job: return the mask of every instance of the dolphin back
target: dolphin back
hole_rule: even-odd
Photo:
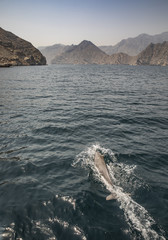
[[[95,160],[94,158],[95,164],[97,168],[100,173],[111,186],[112,184],[112,183],[111,179],[109,175],[109,173],[107,169],[107,167],[104,160],[104,156],[102,155],[98,152],[96,152],[95,155]]]
[[[112,185],[112,182],[110,177],[109,174],[107,167],[104,160],[104,156],[102,155],[97,151],[96,150],[94,161],[97,168],[100,173],[109,184]],[[107,200],[117,199],[117,197],[115,193],[112,193],[106,197],[106,201]]]
[[[106,197],[106,200],[110,200],[117,199],[117,198],[116,194],[111,193],[111,194]]]

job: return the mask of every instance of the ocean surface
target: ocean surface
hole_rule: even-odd
[[[88,65],[50,65],[46,66],[0,68],[0,240],[23,240],[112,240],[163,240],[168,239],[168,68],[156,66]],[[103,154],[113,184],[112,188],[118,198],[107,202],[105,197],[110,194],[109,187],[95,167],[94,156],[97,149]]]

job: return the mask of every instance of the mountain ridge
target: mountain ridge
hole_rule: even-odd
[[[155,43],[159,42],[161,43],[165,41],[168,41],[168,32],[164,32],[160,34],[151,35],[144,33],[141,34],[136,37],[129,38],[121,40],[119,43],[113,46],[98,46],[98,48],[108,55],[113,55],[111,54],[121,53],[121,52],[130,56],[136,56],[146,48],[151,42]],[[47,60],[48,64],[51,64],[52,60],[56,57],[60,55],[64,52],[66,52],[71,49],[72,50],[76,45],[70,45],[57,44],[43,48],[39,48],[42,53],[43,54],[44,54]],[[122,55],[120,54],[120,57],[122,57],[126,58],[126,55]],[[116,56],[115,54],[115,58],[116,58]]]
[[[84,40],[77,45],[68,45],[56,44],[52,46],[45,48],[40,48],[43,53],[46,51],[45,55],[47,55],[47,60],[54,64],[118,64],[141,65],[157,65],[168,66],[168,40],[161,43],[151,43],[144,49],[140,53],[135,56],[131,56],[126,53],[122,52],[116,53],[109,55],[90,41]],[[46,65],[46,60],[39,50],[34,47],[31,43],[25,40],[20,38],[14,34],[5,30],[0,28],[0,67],[7,66],[36,65]],[[154,41],[160,41],[164,38],[168,37],[168,32],[164,32],[164,33],[151,36],[147,34],[141,34],[135,38],[124,39],[118,43],[118,48],[123,46],[123,44],[130,40],[135,41],[135,39],[142,39],[142,42],[149,41],[149,38],[152,36]]]
[[[161,43],[165,41],[168,41],[168,32],[164,32],[160,34],[151,35],[144,33],[141,34],[133,38],[134,37],[130,38],[132,37],[125,39],[121,40],[120,42],[113,46],[100,46],[98,47],[106,53],[106,54],[110,55],[121,52],[125,53],[131,56],[135,56],[139,54],[142,51],[151,43]]]
[[[152,43],[148,45],[146,49],[136,56],[129,56],[128,54],[122,53],[117,53],[113,54],[110,56],[105,53],[95,45],[92,42],[84,40],[78,45],[76,45],[64,52],[60,55],[56,56],[52,61],[52,64],[117,64],[138,65],[161,65],[165,66],[168,65],[168,42],[159,43],[155,44]]]

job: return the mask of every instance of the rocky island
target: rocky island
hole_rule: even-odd
[[[19,66],[38,65],[45,65],[46,63],[46,58],[42,55],[40,51],[34,47],[31,43],[26,41],[22,39],[10,32],[3,30],[5,29],[0,28],[0,67]]]

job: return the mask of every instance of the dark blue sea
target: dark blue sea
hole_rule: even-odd
[[[50,65],[46,66],[0,68],[0,240],[127,240],[163,240],[168,239],[168,68],[156,66],[88,65]],[[103,154],[111,178],[117,199],[106,201],[106,197],[109,193],[108,186],[94,165],[94,156],[97,149]]]

